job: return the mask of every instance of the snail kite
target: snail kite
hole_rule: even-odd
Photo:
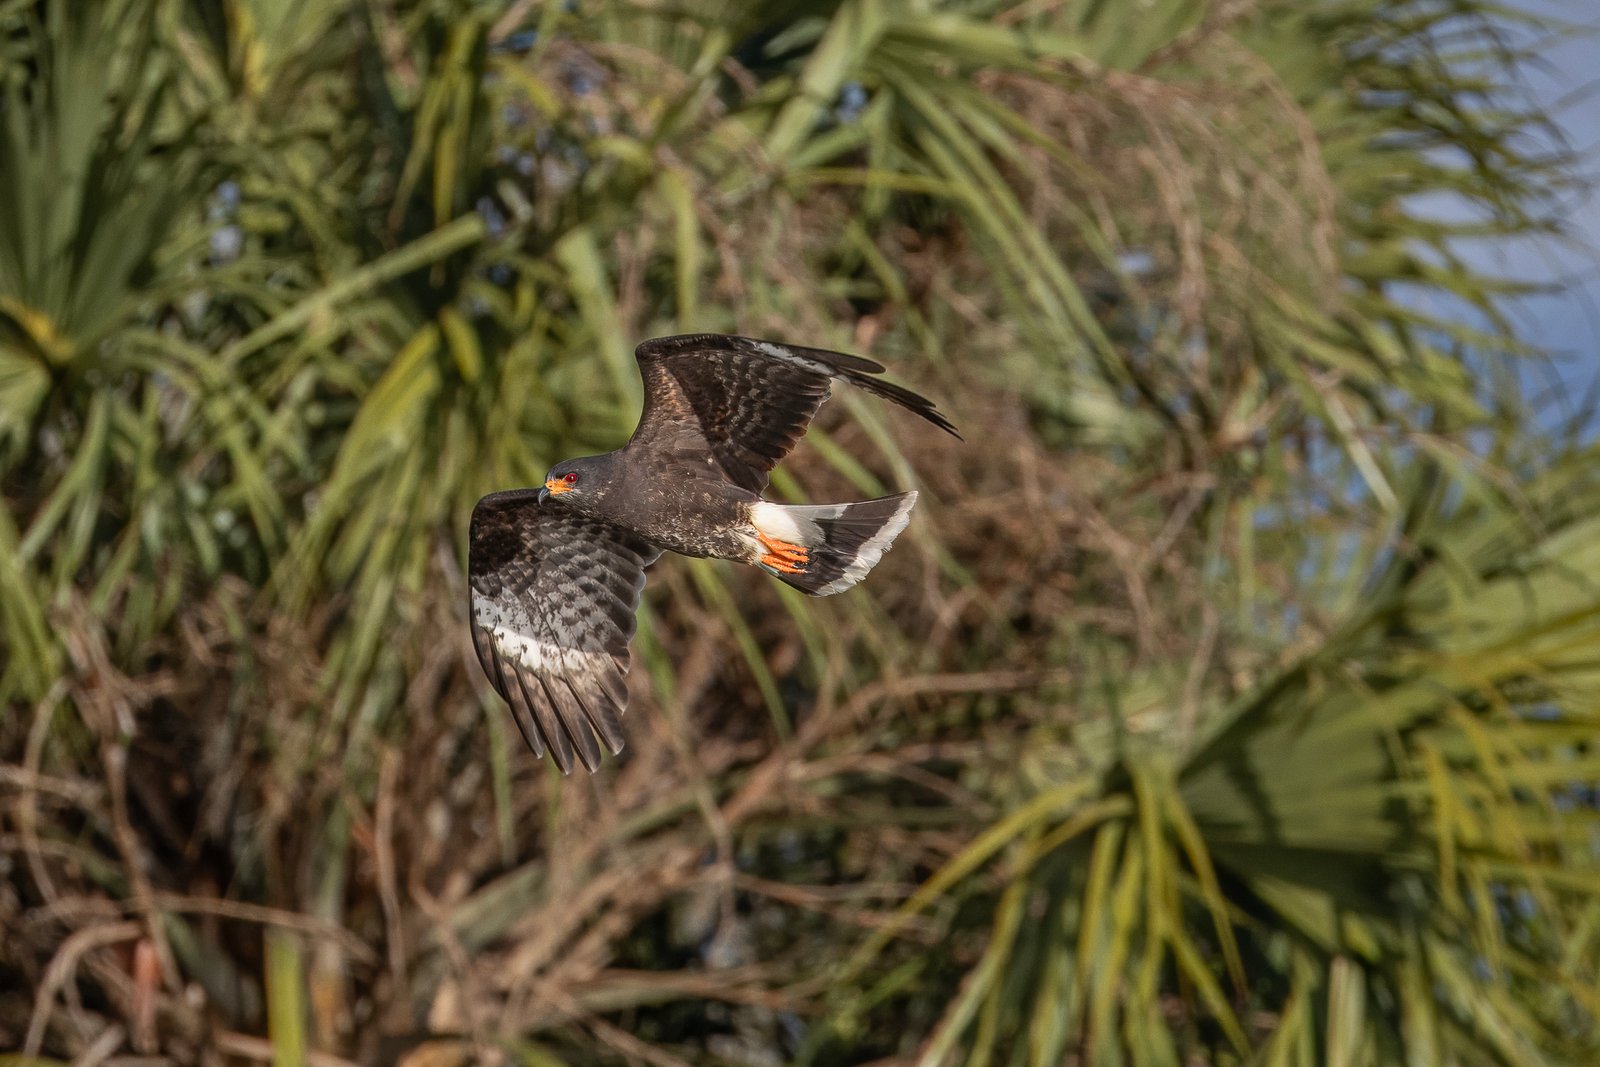
[[[783,505],[760,499],[772,468],[791,450],[838,378],[909,409],[959,438],[952,424],[924,397],[874,376],[885,368],[861,357],[735,336],[704,334],[650,339],[635,350],[646,390],[639,426],[622,450],[560,462],[550,470],[543,488],[495,492],[478,502],[471,520],[469,573],[472,635],[478,658],[495,689],[507,701],[526,741],[538,756],[548,750],[564,774],[578,757],[591,772],[600,764],[600,742],[617,754],[625,744],[620,719],[627,697],[628,647],[645,570],[663,551],[750,563],[811,595],[835,594],[862,580],[905,526],[917,494],[913,491],[869,501],[816,506]]]

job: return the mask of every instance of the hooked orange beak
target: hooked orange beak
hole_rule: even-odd
[[[550,479],[545,482],[544,487],[551,495],[558,495],[573,491],[573,487],[558,479]]]

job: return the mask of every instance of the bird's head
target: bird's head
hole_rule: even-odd
[[[555,465],[546,476],[544,487],[539,496],[541,504],[551,499],[580,511],[591,511],[596,503],[603,497],[610,487],[608,456],[593,456],[566,460]]]

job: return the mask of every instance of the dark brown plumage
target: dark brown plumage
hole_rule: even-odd
[[[815,596],[839,592],[862,579],[908,521],[915,492],[864,502],[802,507],[760,500],[772,469],[793,448],[838,377],[905,407],[954,435],[954,426],[924,397],[876,377],[884,367],[857,356],[728,335],[700,334],[647,340],[635,351],[646,389],[640,424],[627,445],[614,453],[559,462],[541,490],[516,490],[488,495],[475,507],[470,536],[471,625],[478,658],[536,754],[548,751],[564,773],[579,759],[591,771],[600,765],[599,739],[615,754],[624,746],[620,718],[626,702],[627,654],[645,567],[665,550],[750,563]]]
[[[638,599],[644,583],[644,568],[659,556],[660,550],[615,525],[587,518],[563,508],[540,507],[537,490],[514,490],[487,495],[475,508],[470,531],[471,626],[475,650],[487,676],[509,707],[528,745],[540,756],[548,746],[563,772],[572,766],[574,748],[590,770],[600,763],[596,734],[616,753],[624,746],[620,718],[627,696],[625,679]]]
[[[838,377],[913,411],[954,435],[955,429],[927,398],[872,376],[884,372],[884,365],[852,355],[733,336],[700,334],[660,338],[644,342],[635,351],[646,386],[646,403],[629,447],[659,448],[687,426],[697,427],[724,473],[737,485],[757,494],[767,486],[770,471],[792,450],[830,390],[831,379]]]

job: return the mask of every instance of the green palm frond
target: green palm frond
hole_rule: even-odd
[[[65,900],[135,920],[183,995],[152,994],[173,1030],[386,1061],[388,1037],[546,1062],[1080,1063],[1583,1064],[1595,1059],[1594,655],[1600,535],[1593,455],[1556,445],[1534,420],[1504,299],[1522,287],[1476,269],[1459,242],[1550,234],[1573,161],[1516,93],[1519,13],[1485,0],[1152,0],[1148,2],[317,0],[0,0],[0,840],[23,859],[2,865],[0,964],[0,1045],[88,1060],[114,1024],[146,1053],[120,971],[145,945],[88,947],[62,996],[39,994],[72,929]],[[631,346],[647,335],[732,330],[870,353],[950,412],[972,443],[961,449],[841,391],[773,484],[778,497],[841,499],[917,486],[924,503],[877,577],[847,597],[809,600],[738,568],[668,559],[655,569],[642,613],[629,753],[592,782],[560,781],[520,750],[478,672],[462,626],[464,526],[476,497],[625,440],[642,402]]]
[[[1600,490],[1590,465],[1576,465],[1526,487],[1546,525],[1536,530],[1483,498],[1423,510],[1407,531],[1406,545],[1366,578],[1375,595],[1327,641],[1217,715],[1214,735],[1184,755],[1158,734],[1066,781],[1033,781],[1007,817],[979,836],[913,897],[902,917],[934,904],[959,917],[991,901],[990,941],[920,1057],[933,1064],[964,1048],[967,1062],[1057,1063],[1071,1051],[1091,1062],[1390,1063],[1585,1063],[1600,1043],[1600,975],[1587,952],[1600,885],[1591,794],[1597,768],[1591,743],[1600,724]],[[851,984],[839,993],[833,1032],[840,1037],[873,1026],[855,1005],[874,1001]],[[892,927],[865,945],[854,972],[877,974],[908,956],[886,954]]]

